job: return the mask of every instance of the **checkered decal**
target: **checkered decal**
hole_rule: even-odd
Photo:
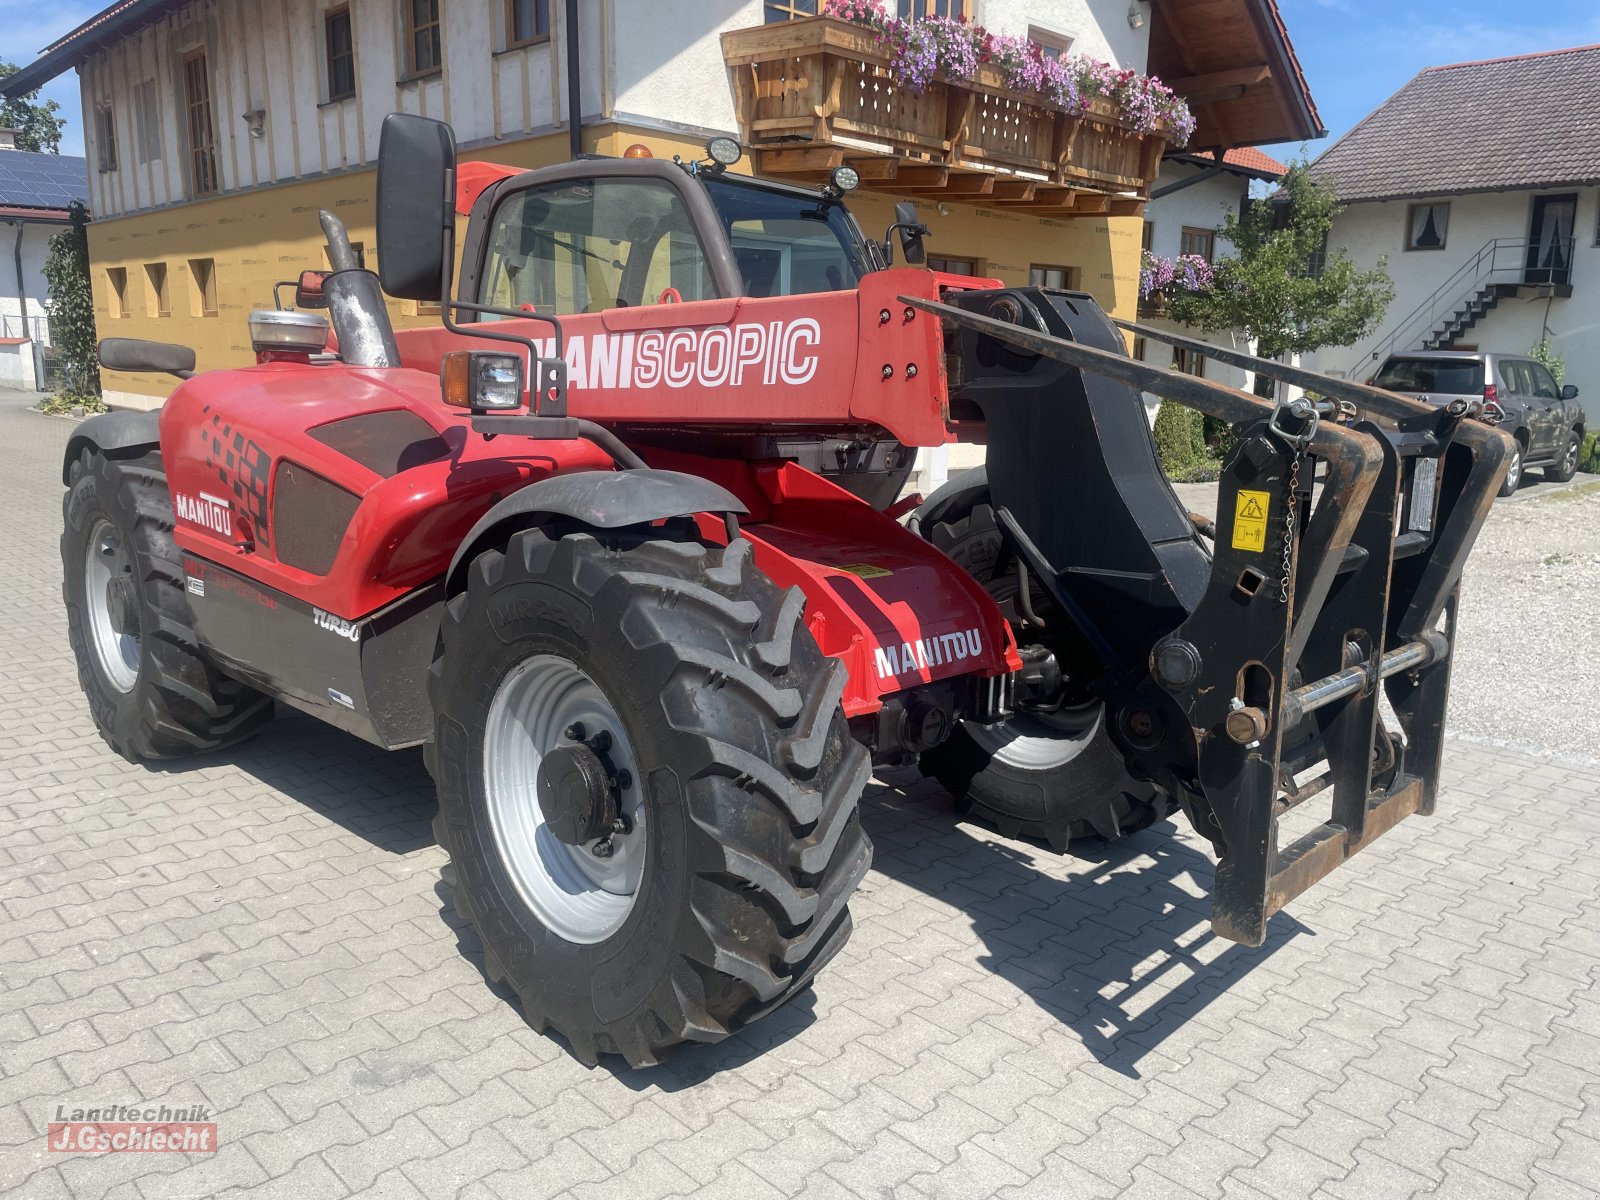
[[[270,548],[271,538],[267,508],[267,491],[271,462],[269,454],[259,445],[238,432],[218,414],[212,414],[209,428],[202,433],[205,443],[205,467],[216,472],[217,478],[232,498],[235,509],[248,520],[249,529],[259,547]],[[202,412],[210,414],[211,405],[203,405]]]

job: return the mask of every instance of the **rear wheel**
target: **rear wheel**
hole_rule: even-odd
[[[97,728],[113,750],[131,760],[167,758],[216,749],[250,736],[272,713],[272,699],[223,674],[199,645],[186,596],[181,556],[173,539],[173,512],[159,452],[117,461],[87,450],[71,468],[71,483],[64,502],[63,593],[79,678]]]
[[[675,539],[658,530],[567,534],[528,529],[473,561],[466,590],[449,602],[431,685],[437,731],[428,758],[439,787],[438,837],[454,863],[454,905],[482,936],[487,975],[514,989],[531,1026],[560,1032],[585,1064],[616,1052],[634,1066],[652,1065],[680,1041],[718,1041],[799,992],[844,943],[851,929],[847,903],[871,861],[856,805],[868,775],[867,755],[849,736],[840,704],[845,668],[822,654],[803,623],[801,593],[781,590],[753,566],[749,542],[706,546],[686,527]]]
[[[1576,430],[1571,430],[1556,462],[1543,469],[1544,478],[1548,481],[1562,483],[1570,481],[1576,474],[1582,450],[1582,434]]]
[[[1042,839],[1060,851],[1073,839],[1094,835],[1109,839],[1150,826],[1171,811],[1163,792],[1130,776],[1104,726],[1104,704],[1072,692],[1071,674],[1083,655],[1059,635],[1067,620],[1035,593],[1032,599],[1054,640],[1041,643],[1042,633],[1021,620],[1017,575],[988,500],[987,487],[980,485],[934,514],[924,533],[986,588],[1010,621],[1024,651],[1034,644],[1054,655],[1068,676],[1054,709],[1019,710],[1013,718],[994,727],[963,721],[945,743],[922,756],[922,768],[946,786],[962,815],[983,820],[1007,836]]]
[[[1517,439],[1514,443],[1514,447],[1506,475],[1497,494],[1502,498],[1512,496],[1521,485],[1523,473],[1523,462],[1524,452],[1521,440]]]

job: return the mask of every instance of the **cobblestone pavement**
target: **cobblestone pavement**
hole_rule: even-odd
[[[58,596],[59,453],[71,426],[0,401],[4,688],[0,757],[0,1192],[13,1197],[209,1198],[235,1189],[307,1200],[361,1193],[384,1197],[933,1196],[1405,1197],[1590,1197],[1600,1170],[1600,813],[1600,769],[1453,744],[1439,817],[1410,821],[1275,919],[1268,945],[1252,951],[1212,938],[1204,920],[1212,859],[1196,837],[1169,823],[1087,858],[1061,857],[953,823],[947,798],[909,773],[881,780],[863,805],[878,857],[857,902],[856,937],[808,995],[727,1043],[684,1050],[658,1070],[584,1069],[481,980],[478,949],[442,896],[430,784],[415,752],[388,756],[303,718],[285,717],[238,751],[158,770],[128,766],[94,736],[73,675]],[[221,1146],[213,1155],[46,1153],[45,1128],[56,1108],[141,1100],[213,1107]]]

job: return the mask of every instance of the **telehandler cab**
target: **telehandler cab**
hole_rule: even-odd
[[[104,738],[131,761],[214,750],[252,734],[279,700],[386,748],[422,745],[440,797],[435,833],[455,864],[453,902],[482,936],[487,974],[513,987],[532,1026],[557,1030],[587,1064],[610,1052],[649,1065],[678,1042],[721,1039],[801,990],[849,936],[848,902],[871,858],[856,806],[873,763],[921,762],[971,814],[1060,848],[1083,834],[1112,839],[1180,809],[1218,852],[1212,925],[1223,936],[1259,945],[1270,914],[1399,821],[1435,805],[1459,575],[1505,469],[1509,441],[1463,408],[1443,409],[1206,346],[1204,352],[1313,391],[1284,405],[1129,360],[1122,333],[1088,295],[936,274],[923,267],[922,229],[907,205],[882,244],[864,236],[844,205],[848,171],[817,192],[729,174],[739,147],[720,138],[702,163],[590,158],[529,172],[457,162],[448,126],[393,114],[383,126],[377,199],[378,275],[359,269],[341,222],[322,213],[333,271],[301,276],[296,307],[251,314],[256,366],[197,374],[185,348],[107,339],[107,368],[169,371],[184,379],[158,412],[97,415],[76,429],[65,455],[64,593],[81,682]],[[1214,525],[1191,519],[1157,466],[1140,388],[1232,421]],[[916,447],[984,440],[988,467],[953,481],[909,516],[900,496]],[[392,330],[382,293],[442,305],[438,328]],[[1320,794],[1328,814],[1291,845],[1278,845],[1279,818]],[[469,216],[455,280],[456,212]],[[1354,405],[1386,422],[1340,423]]]

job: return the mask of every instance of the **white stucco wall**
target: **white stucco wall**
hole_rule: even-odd
[[[31,389],[35,387],[34,342],[48,344],[48,320],[44,304],[47,288],[42,272],[49,239],[62,226],[0,220],[0,338],[29,337],[29,342],[18,345],[0,344],[0,386]],[[21,246],[23,296],[19,296],[16,261],[16,239],[19,225],[23,234]]]
[[[1334,220],[1329,245],[1342,246],[1357,265],[1367,269],[1387,254],[1389,274],[1396,284],[1396,297],[1377,333],[1354,346],[1319,350],[1312,365],[1317,369],[1363,379],[1380,365],[1371,356],[1443,283],[1493,238],[1525,240],[1529,233],[1534,191],[1500,193],[1350,204]],[[1600,188],[1560,188],[1544,194],[1578,193],[1571,299],[1516,298],[1504,300],[1461,339],[1482,349],[1521,354],[1538,342],[1547,320],[1554,350],[1565,359],[1567,381],[1581,387],[1590,413],[1600,413],[1600,248],[1596,238],[1600,221]],[[1406,252],[1404,242],[1408,204],[1424,200],[1448,201],[1451,206],[1445,249]],[[1419,327],[1414,337],[1395,348],[1416,349],[1425,330]],[[1501,262],[1510,263],[1515,256],[1503,253]]]
[[[1027,36],[1030,24],[1073,39],[1070,52],[1087,54],[1120,66],[1145,71],[1151,15],[1150,0],[974,0],[973,17],[996,34]],[[1128,23],[1129,8],[1137,8],[1144,22],[1137,30]]]

